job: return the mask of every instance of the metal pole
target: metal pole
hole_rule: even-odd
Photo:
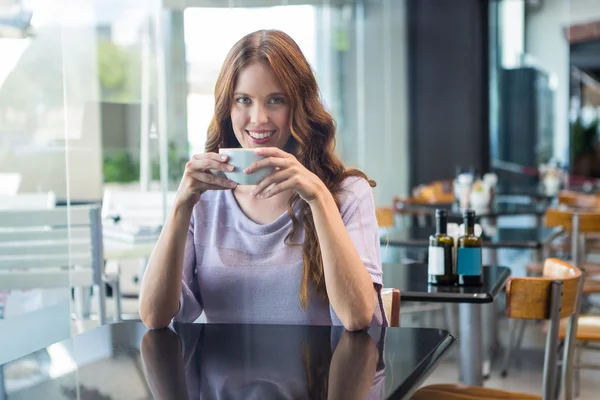
[[[563,356],[562,375],[561,380],[564,387],[564,399],[569,400],[573,400],[573,354],[577,331],[578,316],[581,303],[581,297],[583,292],[584,278],[585,271],[581,267],[582,273],[579,284],[575,313],[569,318],[565,340],[565,346]],[[574,265],[578,267],[583,263],[580,262],[579,245],[579,215],[576,211],[573,212],[571,232],[572,238],[571,250]]]
[[[93,267],[94,283],[98,289],[98,313],[100,325],[104,325],[107,323],[106,308],[106,292],[105,283],[103,278],[104,264],[102,227],[101,220],[101,210],[99,206],[95,206],[90,209],[91,232],[92,248],[92,255]]]
[[[3,370],[4,366],[0,365],[0,400],[5,400],[7,399],[7,395],[5,387],[4,375]]]
[[[550,313],[545,352],[545,358],[543,376],[543,395],[542,400],[554,400],[554,395],[558,352],[560,317],[560,312],[562,304],[563,284],[561,281],[552,281],[551,286]]]
[[[465,303],[459,304],[459,330],[460,376],[461,382],[468,385],[483,386],[482,365],[482,359],[483,347],[481,331],[482,324],[481,313],[481,308],[479,304]]]
[[[140,181],[141,191],[147,192],[149,189],[151,178],[150,158],[149,153],[150,117],[150,64],[151,60],[150,47],[150,36],[149,24],[152,22],[149,20],[144,23],[141,39],[142,54],[141,59],[141,99],[140,122]]]
[[[158,0],[155,10],[155,31],[157,74],[157,114],[159,145],[160,177],[163,205],[163,221],[166,221],[167,214],[168,170],[168,136],[167,105],[167,73],[165,49],[166,43],[166,38],[164,25],[166,16],[162,0]]]
[[[357,100],[357,133],[358,165],[362,168],[366,168],[366,109],[365,93],[366,87],[365,81],[366,77],[365,72],[366,68],[365,39],[365,6],[363,0],[357,0],[355,7],[355,26],[356,32],[355,36],[356,42],[356,68],[357,90],[356,96]]]

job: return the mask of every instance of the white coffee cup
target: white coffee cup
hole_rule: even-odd
[[[229,158],[226,162],[234,166],[234,170],[230,172],[228,171],[224,171],[225,176],[239,185],[256,185],[273,172],[273,168],[264,168],[247,174],[243,171],[253,163],[265,157],[257,154],[254,149],[236,148],[219,148],[219,154],[226,154]]]

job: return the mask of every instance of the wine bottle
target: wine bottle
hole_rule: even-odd
[[[480,238],[475,235],[475,211],[468,209],[463,212],[463,222],[465,231],[464,235],[458,238],[457,249],[457,272],[459,285],[480,285],[483,283],[482,276],[482,242]]]
[[[447,212],[444,210],[437,209],[435,213],[436,227],[436,231],[435,235],[431,235],[429,239],[428,266],[428,283],[436,285],[452,285],[456,283],[456,275],[454,270],[453,255],[454,241],[453,237],[447,235]]]

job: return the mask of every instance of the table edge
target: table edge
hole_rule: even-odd
[[[437,356],[433,359],[435,350],[431,351],[423,361],[419,363],[413,372],[408,376],[406,380],[395,389],[390,395],[386,397],[386,400],[399,399],[405,399],[409,398],[418,390],[420,386],[435,370],[440,362],[448,355],[450,351],[457,343],[457,338],[447,331],[442,329],[447,335],[439,346],[445,346]],[[415,378],[412,387],[406,388],[406,382],[412,378]],[[428,365],[422,365],[429,360]],[[423,368],[423,371],[418,371]],[[418,376],[413,376],[418,373]]]

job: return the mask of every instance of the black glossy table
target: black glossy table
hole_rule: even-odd
[[[493,303],[504,287],[511,274],[510,268],[498,266],[483,266],[483,285],[477,286],[443,286],[429,285],[427,281],[427,265],[419,263],[412,264],[383,264],[383,286],[396,288],[400,289],[401,301],[412,301],[446,303],[458,303],[459,320],[458,325],[458,333],[460,357],[460,379],[464,384],[482,386],[484,374],[488,374],[496,338],[496,316],[494,309],[486,314],[486,323],[483,323],[482,312],[482,305]],[[484,347],[484,336],[488,345]]]
[[[456,341],[448,332],[436,329],[416,328],[370,328],[365,331],[351,333],[340,327],[284,325],[254,325],[176,324],[170,329],[148,331],[140,322],[126,322],[100,327],[0,367],[0,371],[14,371],[25,366],[31,376],[24,377],[34,383],[4,395],[17,398],[137,399],[142,398],[169,399],[225,399],[407,399],[433,370]],[[14,383],[4,378],[5,388],[15,387]]]
[[[451,303],[469,303],[480,304],[493,302],[502,290],[511,274],[510,268],[498,266],[483,266],[483,286],[441,286],[428,284],[427,264],[415,263],[413,264],[383,264],[383,287],[395,287],[400,290],[402,301],[438,302]]]

